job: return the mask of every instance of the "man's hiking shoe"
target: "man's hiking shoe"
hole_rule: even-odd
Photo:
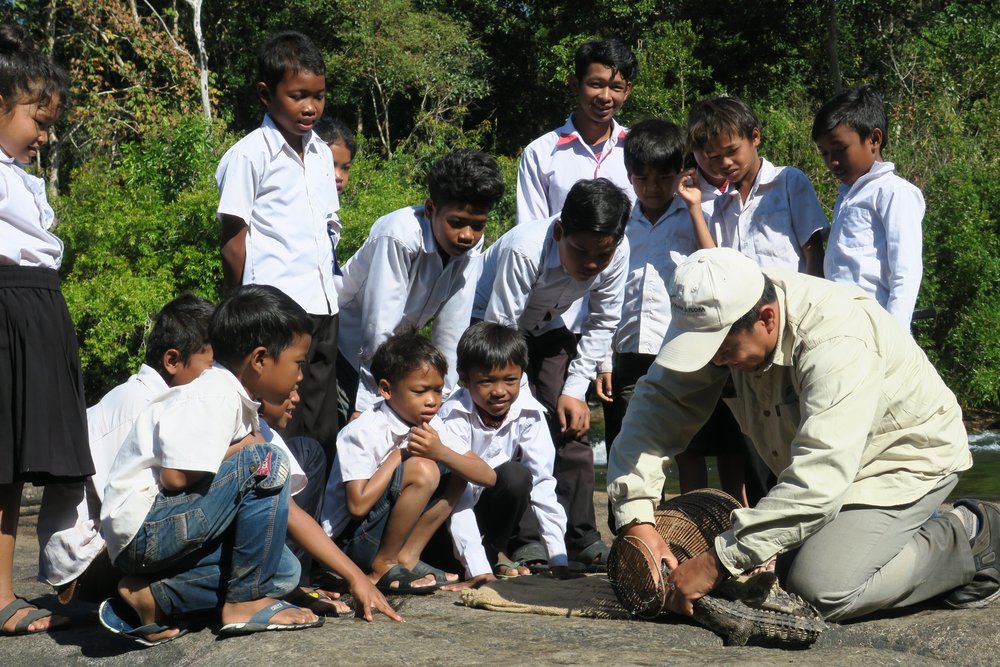
[[[948,594],[943,600],[946,605],[958,609],[978,608],[986,606],[1000,597],[1000,509],[995,505],[974,499],[960,499],[955,502],[955,506],[963,506],[975,514],[979,520],[979,531],[972,544],[972,554],[976,571],[972,581]]]

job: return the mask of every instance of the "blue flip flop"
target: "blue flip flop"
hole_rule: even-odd
[[[177,635],[153,641],[146,639],[148,635],[169,630],[175,627],[154,622],[149,624],[138,626],[139,621],[138,616],[132,608],[122,600],[109,597],[100,604],[98,615],[100,623],[108,630],[113,633],[127,638],[147,647],[155,646],[172,641],[188,633],[187,628],[181,628]]]
[[[319,616],[316,621],[305,623],[292,624],[288,623],[271,623],[270,620],[277,614],[286,609],[301,608],[283,600],[279,600],[274,603],[257,611],[247,622],[224,624],[219,631],[219,636],[224,637],[244,635],[258,632],[273,631],[287,631],[304,629],[323,626],[325,620],[324,616]]]

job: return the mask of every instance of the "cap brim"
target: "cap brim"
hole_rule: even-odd
[[[665,342],[657,356],[656,363],[668,369],[680,372],[693,372],[699,370],[707,365],[717,353],[728,333],[728,327],[717,331],[704,332],[700,331],[685,331],[681,329],[672,320],[665,336]]]

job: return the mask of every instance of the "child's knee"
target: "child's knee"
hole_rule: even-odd
[[[511,497],[527,496],[530,492],[533,480],[531,473],[524,465],[513,461],[509,461],[502,464],[495,469],[497,476],[497,482],[495,486],[495,491]]]
[[[406,460],[404,466],[403,481],[406,486],[416,485],[422,487],[428,487],[432,490],[436,488],[440,481],[440,470],[438,464],[434,461],[422,457],[412,456]]]

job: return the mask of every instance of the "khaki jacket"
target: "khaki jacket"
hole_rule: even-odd
[[[633,521],[650,522],[663,485],[663,461],[682,451],[713,410],[731,372],[736,392],[723,398],[765,462],[778,477],[776,486],[753,508],[733,512],[734,529],[718,537],[715,544],[722,564],[733,574],[744,572],[802,544],[847,505],[889,507],[911,503],[925,495],[945,476],[972,467],[968,440],[957,401],[913,339],[878,303],[857,288],[778,269],[764,269],[777,288],[780,323],[777,346],[770,364],[751,373],[708,366],[694,373],[677,373],[655,364],[639,383],[609,460],[608,490],[619,527]]]

